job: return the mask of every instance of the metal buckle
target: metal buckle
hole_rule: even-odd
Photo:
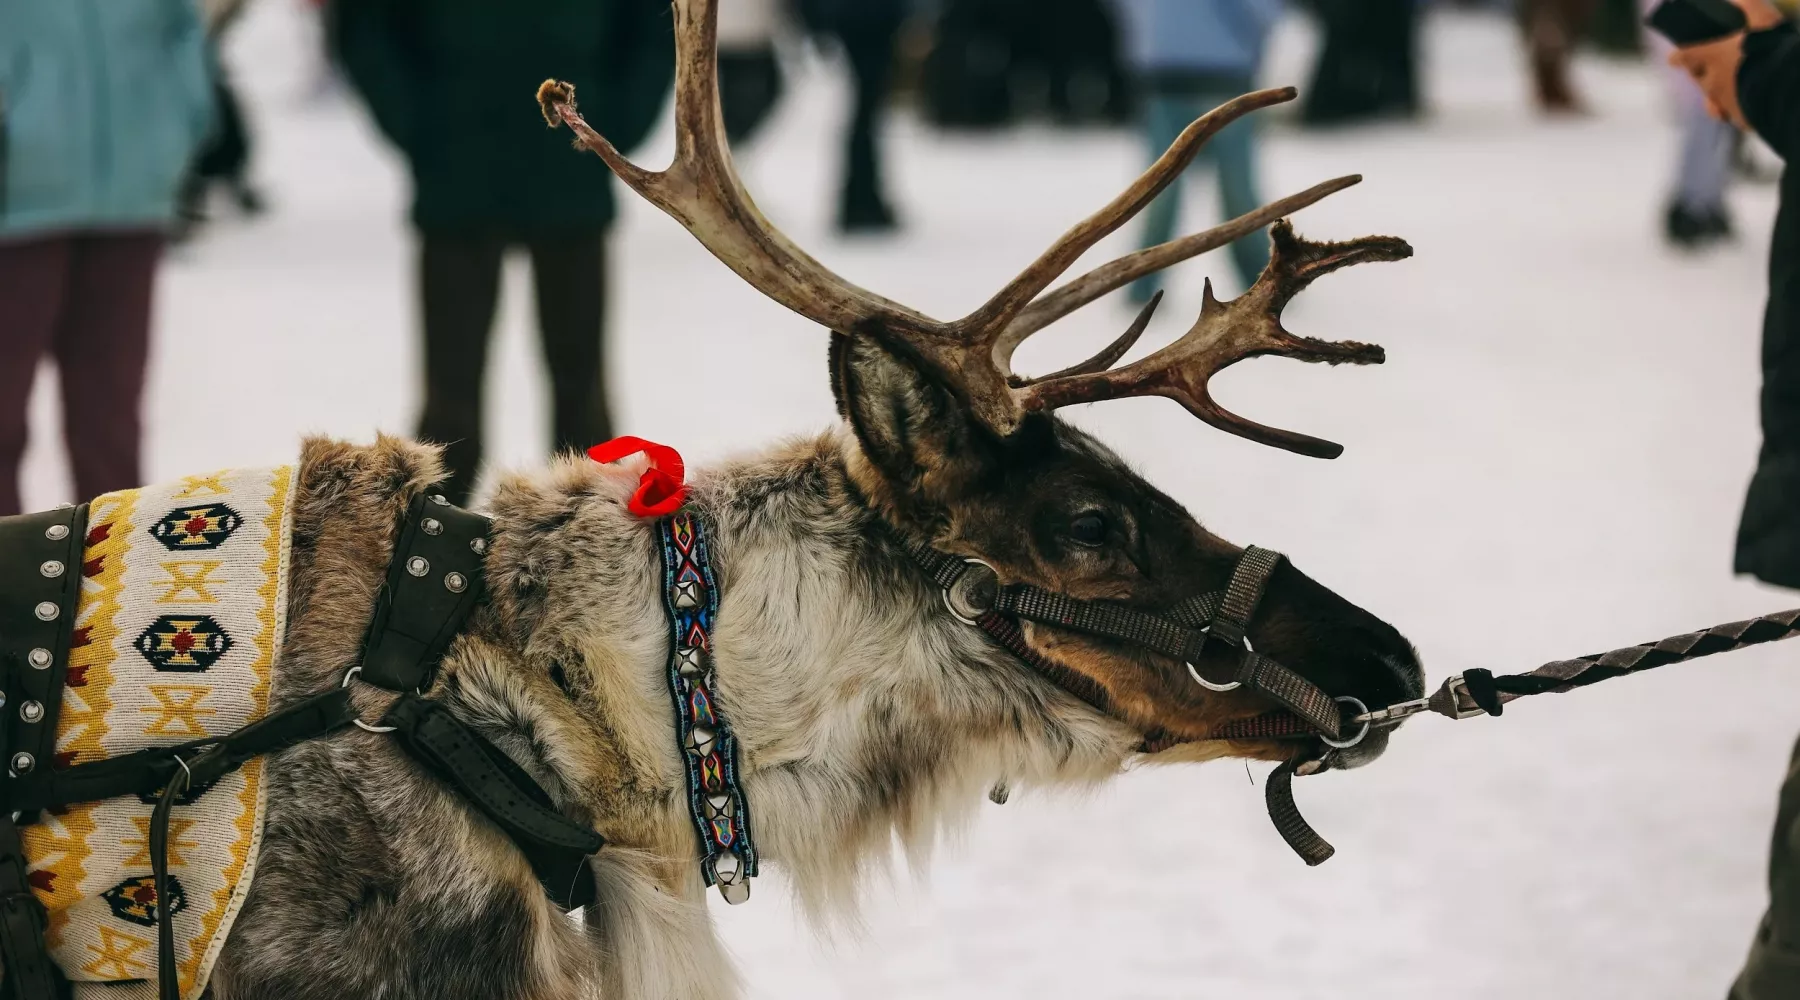
[[[1459,674],[1445,680],[1440,689],[1427,700],[1429,709],[1453,719],[1459,720],[1487,714],[1485,710],[1478,705],[1469,694],[1465,677]]]
[[[989,604],[981,607],[968,599],[967,591],[971,589],[965,582],[971,580],[971,573],[966,568],[955,581],[942,589],[945,606],[958,621],[971,626],[979,625],[977,617],[992,610],[993,594],[988,595]],[[963,560],[967,566],[979,566],[986,570],[994,585],[998,587],[998,573],[992,566],[979,558],[968,557]]]
[[[1241,681],[1234,680],[1221,684],[1212,682],[1203,677],[1191,662],[1184,661],[1187,670],[1194,681],[1206,690],[1222,693],[1233,691],[1241,687]],[[1234,646],[1246,654],[1254,652],[1254,647],[1246,634]],[[1202,633],[1207,635],[1209,639],[1213,638],[1211,624],[1198,629]]]
[[[1354,736],[1341,739],[1334,739],[1322,733],[1317,737],[1327,745],[1337,749],[1346,749],[1356,746],[1365,739],[1371,730],[1373,724],[1365,719]],[[1369,714],[1366,704],[1355,696],[1335,696],[1334,702],[1352,705],[1358,711],[1352,717],[1352,721]]]
[[[368,732],[378,734],[394,732],[398,727],[374,725],[365,722],[358,717],[352,720],[356,726]],[[348,668],[339,687],[347,688],[352,680],[361,672],[362,667],[359,665]]]

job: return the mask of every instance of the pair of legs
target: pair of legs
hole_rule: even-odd
[[[1217,169],[1222,212],[1226,220],[1260,208],[1255,159],[1255,114],[1234,121],[1204,144],[1194,163],[1206,162]],[[1251,81],[1247,78],[1240,81],[1221,81],[1217,89],[1182,91],[1153,91],[1147,100],[1144,133],[1150,159],[1159,158],[1190,123],[1211,109],[1252,89]],[[1174,239],[1181,210],[1183,177],[1175,179],[1144,212],[1142,247],[1154,246]],[[1229,244],[1229,251],[1245,288],[1256,279],[1269,259],[1267,230],[1258,230]],[[1146,301],[1162,286],[1159,272],[1142,278],[1132,286],[1131,296],[1137,301]]]
[[[522,244],[531,256],[541,340],[550,376],[553,444],[557,450],[582,449],[613,437],[605,385],[604,322],[606,299],[604,229],[521,234],[422,232],[419,269],[424,333],[425,399],[418,432],[421,439],[443,444],[450,477],[443,492],[455,503],[465,503],[473,489],[483,454],[482,408],[489,336],[498,299],[503,257],[509,247]]]
[[[1737,134],[1732,126],[1712,118],[1706,111],[1697,89],[1683,78],[1684,90],[1680,104],[1681,141],[1676,186],[1669,205],[1665,222],[1666,236],[1679,246],[1692,247],[1731,236],[1731,226],[1725,200],[1726,187],[1732,170]]]
[[[1417,0],[1317,0],[1313,5],[1325,36],[1301,110],[1302,119],[1310,124],[1345,124],[1394,115],[1412,115],[1418,111],[1416,40],[1420,6]]]
[[[1596,0],[1520,0],[1518,10],[1529,54],[1536,98],[1541,109],[1552,112],[1580,111],[1581,103],[1569,78],[1569,67],[1572,51],[1584,35],[1596,7]]]
[[[852,116],[846,131],[843,176],[838,215],[838,227],[847,232],[889,230],[897,223],[885,193],[879,135],[892,82],[896,41],[907,10],[902,0],[839,0],[821,6],[816,19],[840,42],[853,75],[855,87]]]
[[[83,500],[111,491],[140,485],[141,403],[146,369],[154,276],[165,238],[156,232],[70,234],[0,243],[0,358],[0,473],[0,517],[21,512],[18,471],[28,438],[27,403],[40,359],[54,357],[59,372],[64,411],[63,425],[77,496]]]

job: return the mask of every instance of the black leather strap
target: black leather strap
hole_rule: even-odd
[[[382,720],[413,755],[459,791],[472,804],[510,836],[526,856],[548,896],[566,911],[594,901],[594,886],[585,860],[605,844],[598,833],[561,815],[549,797],[517,763],[458,720],[442,704],[410,694],[397,700]]]
[[[0,728],[9,772],[21,776],[48,769],[52,761],[55,731],[76,613],[88,508],[84,505],[0,519],[0,663],[5,669],[0,684]]]
[[[30,890],[28,871],[17,826],[7,813],[0,813],[0,955],[4,961],[5,991],[10,1000],[52,1000],[61,994],[61,977],[50,957],[43,938],[46,920],[42,907]]]
[[[82,506],[0,518],[0,740],[8,775],[0,795],[0,951],[5,963],[5,989],[11,1000],[49,1000],[59,994],[61,978],[49,956],[43,937],[46,922],[42,908],[31,892],[18,823],[34,820],[36,811],[17,802],[18,781],[50,771],[54,749],[54,735],[76,614],[88,507]]]
[[[424,691],[429,687],[435,669],[452,639],[460,632],[479,597],[483,578],[482,570],[490,524],[486,517],[456,507],[436,493],[416,497],[408,511],[364,645],[361,680],[394,691]]]

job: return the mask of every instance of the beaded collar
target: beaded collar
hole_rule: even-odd
[[[690,812],[700,838],[703,855],[701,869],[707,885],[717,885],[725,901],[736,905],[750,898],[749,878],[757,874],[757,853],[751,839],[747,803],[740,784],[736,740],[714,695],[715,678],[710,637],[718,609],[718,592],[702,520],[684,508],[657,522],[664,563],[664,600],[671,625],[671,654],[667,677],[675,707],[677,736],[685,764]]]

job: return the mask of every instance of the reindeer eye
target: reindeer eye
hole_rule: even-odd
[[[1070,524],[1069,535],[1078,543],[1090,546],[1098,546],[1106,542],[1108,531],[1107,519],[1101,514],[1096,512],[1087,512],[1076,517]]]

